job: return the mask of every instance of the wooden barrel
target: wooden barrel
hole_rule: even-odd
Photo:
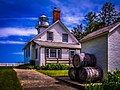
[[[74,81],[75,80],[77,80],[78,74],[78,70],[72,67],[71,67],[68,72],[69,78]]]
[[[101,81],[103,76],[103,72],[101,68],[99,67],[82,67],[84,68],[80,68],[78,74],[78,80],[81,82],[88,81],[93,82],[97,82]]]
[[[76,54],[74,55],[72,60],[73,64],[73,65],[75,68],[86,67],[90,66],[93,67],[96,65],[96,59],[94,55],[86,53],[79,53],[81,54]]]

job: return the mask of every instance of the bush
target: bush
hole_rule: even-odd
[[[101,85],[95,85],[94,87],[94,85],[90,83],[91,84],[87,87],[85,88],[88,90],[119,90],[120,88],[120,70],[117,70],[113,72],[108,72],[107,77],[102,83]]]
[[[35,66],[35,60],[30,60],[30,65]]]
[[[40,70],[40,66],[36,66],[34,67],[36,70]]]
[[[36,67],[29,64],[22,64],[24,65],[20,65],[15,68],[24,69],[34,69]]]
[[[102,84],[103,90],[119,90],[120,86],[120,70],[117,70],[113,72],[108,72],[106,80],[104,80]]]
[[[41,66],[41,69],[44,70],[67,70],[71,67],[65,64],[54,64],[50,63],[52,64],[48,64],[45,66]]]
[[[13,67],[6,67],[8,66],[1,67],[0,65],[0,90],[23,90],[18,78],[17,77],[16,72],[11,68]]]

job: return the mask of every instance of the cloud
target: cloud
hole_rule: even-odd
[[[4,37],[13,36],[25,36],[36,35],[37,33],[35,28],[0,28],[0,37]]]
[[[23,41],[23,38],[18,38],[22,41]]]
[[[24,28],[22,27],[27,28],[31,28],[32,26],[32,28],[36,26],[38,22],[39,19],[37,17],[23,18],[7,18],[3,17],[5,18],[0,18],[0,28],[10,27],[13,28],[11,27]]]
[[[66,1],[66,3],[63,3],[57,0],[51,0],[57,7],[57,8],[61,10],[61,19],[62,21],[69,29],[76,25],[81,23],[84,19],[83,11],[81,12],[80,13],[81,9],[80,7],[79,4],[75,4],[77,3],[72,0],[71,1],[69,0]]]
[[[80,23],[80,21],[84,20],[84,17],[71,16],[67,16],[69,17],[62,17],[66,24],[69,25],[76,24]]]
[[[15,52],[11,54],[23,55],[24,55],[24,52]]]
[[[120,5],[116,5],[115,7],[118,12],[120,12]]]
[[[8,41],[0,41],[0,44],[25,44],[26,42],[15,41],[11,41],[7,40]]]
[[[0,18],[0,20],[38,20],[38,18],[37,17],[33,17],[25,18],[21,17],[23,18]]]
[[[51,1],[57,8],[61,10],[61,19],[66,26],[68,27],[72,27],[74,26],[82,23],[84,19],[84,16],[90,11],[99,11],[101,6],[100,4],[93,2],[92,2],[89,0],[65,0],[64,3],[59,0],[51,0]]]
[[[64,3],[59,0],[60,1],[56,0],[52,0],[50,1],[58,7],[56,8],[60,8],[59,9],[63,11],[61,12],[65,15],[66,14],[73,15],[71,14],[76,15],[81,15],[79,16],[86,14],[84,13],[88,13],[86,11],[96,10],[94,11],[99,10],[100,10],[101,4],[99,4],[93,1],[89,0],[65,0]]]

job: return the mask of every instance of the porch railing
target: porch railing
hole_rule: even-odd
[[[72,59],[68,58],[62,59],[55,58],[57,59],[51,58],[45,60],[45,64],[52,63],[57,63],[70,64],[68,65],[72,64]]]

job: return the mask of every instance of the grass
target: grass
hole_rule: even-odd
[[[38,72],[40,72],[49,76],[56,77],[64,76],[68,76],[68,70],[38,70]]]
[[[22,88],[18,79],[16,73],[12,68],[13,67],[0,67],[0,90],[22,90]]]

